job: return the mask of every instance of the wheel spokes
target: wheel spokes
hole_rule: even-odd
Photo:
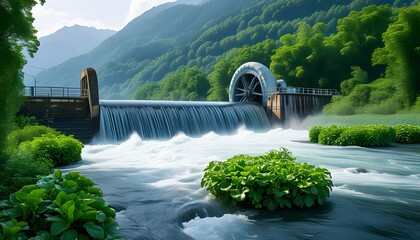
[[[254,84],[256,85],[255,82],[256,77],[255,75],[251,81],[250,86],[249,84],[248,89],[252,90],[253,91],[255,87]]]
[[[253,86],[252,91],[254,92],[257,86],[261,84],[260,81],[256,81],[258,82]]]
[[[236,89],[242,92],[246,92],[246,89],[241,89],[243,88],[236,87]]]
[[[257,76],[252,76],[252,79],[244,75],[240,77],[238,82],[234,89],[236,89],[235,94],[236,99],[240,101],[241,102],[258,101],[263,95],[260,88],[257,86],[261,86],[261,82],[259,80]]]
[[[248,88],[248,84],[245,78],[244,77],[243,75],[241,78],[242,85],[244,89],[247,89]]]

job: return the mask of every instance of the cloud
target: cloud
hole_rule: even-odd
[[[35,18],[33,25],[38,30],[37,37],[40,37],[52,34],[65,26],[73,26],[77,24],[84,26],[89,26],[94,27],[98,29],[107,29],[120,30],[123,26],[123,21],[114,21],[113,23],[108,22],[106,25],[106,20],[109,20],[109,17],[100,18],[100,16],[96,16],[85,14],[81,11],[77,11],[77,6],[73,9],[63,9],[63,7],[60,9],[53,5],[49,6],[46,4],[44,5],[37,5],[33,8],[32,12]],[[125,18],[120,18],[122,20]]]
[[[127,23],[145,12],[153,7],[169,2],[174,2],[177,0],[131,0],[130,3],[129,7],[129,11],[127,15],[126,22]]]

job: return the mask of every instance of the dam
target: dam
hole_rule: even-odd
[[[199,136],[209,132],[214,132],[218,134],[228,134],[241,127],[257,131],[268,131],[273,125],[289,127],[291,123],[311,115],[319,113],[324,105],[330,102],[333,95],[337,94],[337,90],[306,88],[287,87],[284,82],[278,81],[267,67],[259,63],[253,62],[248,62],[239,67],[232,78],[229,90],[229,102],[194,102],[172,101],[143,101],[129,100],[123,101],[99,100],[98,76],[93,68],[87,68],[82,71],[80,78],[80,89],[68,88],[36,88],[30,87],[25,89],[26,100],[19,113],[24,116],[34,116],[41,124],[52,127],[66,134],[71,135],[85,143],[91,142],[94,138],[113,141],[123,141],[136,131],[142,139],[169,139],[181,132],[189,136]]]

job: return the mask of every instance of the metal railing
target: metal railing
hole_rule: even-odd
[[[84,97],[88,95],[84,92],[88,91],[84,89],[83,90],[82,92],[80,88],[64,87],[51,87],[35,86],[37,87],[31,86],[25,86],[24,92],[24,96],[43,97]]]
[[[337,95],[340,93],[335,89],[329,89],[313,88],[293,87],[288,87],[286,88],[281,88],[269,89],[269,94],[281,93],[286,94],[284,93],[291,94],[300,94],[319,95],[329,95],[329,96],[333,95]]]

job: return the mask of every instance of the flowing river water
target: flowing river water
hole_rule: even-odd
[[[257,133],[241,128],[231,135],[219,135],[211,132],[199,137],[191,137],[179,134],[169,140],[143,140],[135,133],[125,141],[117,143],[98,143],[85,146],[82,153],[83,161],[64,169],[70,171],[78,171],[89,177],[103,189],[105,198],[111,206],[117,210],[117,220],[120,225],[120,232],[125,239],[298,239],[420,239],[420,145],[394,145],[382,148],[342,147],[317,145],[308,142],[308,131],[275,129],[262,133]],[[324,205],[308,209],[279,209],[272,212],[265,210],[255,210],[223,205],[200,186],[203,171],[210,161],[223,161],[237,154],[259,155],[281,147],[289,149],[298,160],[329,169],[332,174],[334,186],[330,197]]]

